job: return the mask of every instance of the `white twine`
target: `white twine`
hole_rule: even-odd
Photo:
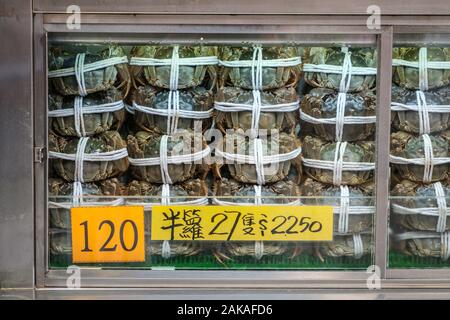
[[[263,67],[290,67],[298,65],[302,62],[300,57],[296,57],[277,59],[263,60],[262,50],[263,50],[261,46],[255,46],[253,49],[253,53],[252,60],[241,60],[229,61],[219,60],[219,64],[223,66],[232,68],[249,67],[251,68],[251,72],[252,90],[262,90],[263,86],[262,82]]]
[[[257,184],[261,185],[265,184],[265,180],[264,165],[292,160],[301,154],[301,148],[294,149],[294,150],[288,153],[273,155],[264,155],[263,148],[262,140],[258,138],[253,139],[254,146],[253,155],[249,155],[235,154],[224,152],[218,149],[214,150],[216,154],[225,158],[226,159],[235,163],[244,164],[254,164],[255,166],[257,177]]]
[[[370,171],[375,169],[375,163],[361,162],[347,162],[343,161],[345,150],[348,142],[337,142],[333,161],[322,160],[314,159],[310,159],[302,157],[302,161],[304,166],[310,167],[318,169],[331,170],[333,171],[333,185],[340,186],[342,182],[342,171]]]
[[[446,198],[444,190],[442,185],[439,181],[433,184],[435,192],[437,203],[437,207],[411,208],[405,207],[397,204],[393,204],[392,207],[394,213],[404,215],[420,215],[437,217],[436,232],[444,232],[446,228],[447,215],[450,215],[450,208],[447,207],[446,202]]]
[[[429,135],[425,134],[421,136],[423,140],[424,146],[424,158],[406,158],[390,155],[390,162],[396,164],[407,164],[424,165],[424,171],[423,182],[430,183],[432,180],[434,166],[439,165],[450,163],[450,157],[434,157],[432,144]]]
[[[419,88],[421,91],[425,91],[429,89],[428,76],[428,69],[450,69],[450,61],[428,61],[427,53],[427,49],[428,48],[424,47],[419,49],[419,61],[415,62],[408,61],[401,59],[393,59],[393,66],[404,66],[419,69]]]
[[[171,251],[170,242],[168,240],[164,240],[162,244],[162,250],[161,254],[164,259],[167,259],[171,257]]]
[[[254,138],[259,129],[259,123],[261,112],[291,112],[299,109],[299,100],[294,102],[271,105],[262,105],[261,92],[258,90],[252,90],[253,100],[253,104],[246,104],[226,102],[222,102],[214,101],[214,109],[218,110],[222,112],[230,112],[251,111],[252,113],[251,131]]]
[[[211,56],[188,58],[179,58],[179,45],[174,45],[172,52],[172,57],[169,59],[157,59],[153,58],[133,57],[131,58],[130,65],[149,66],[170,66],[170,81],[169,86],[170,90],[178,90],[179,72],[179,66],[184,66],[215,65],[218,63],[218,58],[215,56]]]
[[[161,138],[160,143],[160,162],[161,160],[160,168],[163,184],[172,184],[172,182],[171,178],[169,174],[168,163],[168,146],[167,148],[168,140],[168,136],[164,134]]]
[[[361,235],[362,234],[356,233],[354,235],[353,233],[354,251],[354,257],[355,259],[359,259],[363,256],[364,252],[364,247]]]
[[[83,197],[83,193],[82,182],[77,181],[73,183],[72,202],[61,202],[49,201],[48,204],[49,208],[54,208],[69,209],[73,207],[84,206],[92,207],[99,206],[116,206],[124,204],[124,199],[120,198],[110,201],[84,201]]]
[[[263,241],[255,241],[255,258],[259,260],[264,256],[264,245]]]
[[[75,170],[74,175],[75,181],[84,182],[83,174],[84,164],[85,161],[113,161],[118,160],[124,158],[128,156],[127,150],[128,149],[124,148],[117,150],[105,152],[93,153],[85,153],[86,146],[89,138],[87,137],[81,137],[78,141],[76,153],[72,154],[63,153],[59,152],[49,151],[49,158],[63,159],[64,160],[75,161]]]
[[[74,67],[60,69],[54,70],[48,72],[48,77],[50,78],[71,76],[74,75],[76,79],[80,96],[86,96],[87,94],[84,75],[87,72],[89,72],[123,63],[128,63],[128,59],[126,56],[109,58],[91,63],[87,64],[84,63],[85,59],[85,53],[80,53],[76,55],[75,60]]]
[[[83,96],[76,96],[74,99],[74,108],[52,110],[48,112],[48,117],[63,117],[74,116],[74,124],[78,137],[82,137],[86,136],[84,121],[84,115],[87,114],[101,113],[114,112],[123,109],[125,106],[123,101],[117,101],[115,102],[97,105],[85,106],[83,107]]]
[[[161,144],[160,147],[160,157],[144,158],[129,158],[130,165],[139,166],[147,166],[160,165],[164,161],[168,164],[172,164],[187,163],[194,162],[202,159],[209,155],[210,149],[208,146],[201,151],[190,154],[175,155],[167,156],[165,160],[162,160],[161,157],[165,157],[161,152]]]
[[[449,113],[450,105],[428,105],[426,101],[425,95],[423,91],[418,90],[416,93],[417,105],[408,105],[396,102],[391,102],[391,111],[413,111],[418,112],[419,118],[420,134],[429,134],[431,131],[429,113]]]
[[[174,117],[177,124],[179,118],[184,118],[198,120],[207,119],[212,117],[214,108],[212,108],[206,111],[197,111],[183,110],[179,108],[179,102],[178,91],[172,91],[169,95],[168,105],[168,109],[160,109],[152,108],[140,105],[133,101],[133,106],[127,106],[127,111],[133,114],[136,110],[143,113],[161,116],[167,117],[167,133],[172,133],[172,134],[176,132],[177,126],[172,124]],[[175,99],[172,97],[172,93],[177,96]]]
[[[347,233],[348,231],[349,219],[349,190],[348,186],[340,186],[340,192],[341,190],[340,199],[340,208],[338,224],[338,232],[341,233]]]
[[[318,65],[312,64],[305,64],[303,68],[304,72],[314,72],[337,73],[341,74],[338,97],[336,103],[336,118],[320,119],[312,117],[300,111],[300,115],[302,119],[308,122],[316,124],[335,124],[335,131],[336,141],[340,142],[342,140],[344,124],[357,124],[376,123],[376,116],[360,117],[345,117],[345,112],[347,93],[350,87],[352,75],[366,75],[377,74],[376,68],[361,68],[353,66],[351,60],[351,52],[345,47],[341,48],[341,50],[344,54],[343,66],[337,66],[322,64]]]
[[[415,231],[410,232],[406,232],[401,234],[397,234],[394,238],[398,241],[416,239],[425,239],[436,238],[440,239],[440,244],[441,248],[440,253],[441,258],[445,261],[450,257],[450,235],[449,231],[438,233],[440,232],[431,232]]]

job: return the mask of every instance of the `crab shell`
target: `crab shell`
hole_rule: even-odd
[[[293,66],[289,67],[262,67],[262,90],[269,90],[284,87],[295,87],[300,77],[300,66]],[[252,71],[251,67],[222,67],[219,87],[229,86],[238,87],[245,89],[253,89],[252,82]],[[220,59],[224,61],[252,60],[254,47],[220,47]],[[299,55],[297,49],[293,47],[264,47],[262,51],[263,60],[282,59],[295,57]]]
[[[407,158],[424,158],[424,143],[421,136],[415,136],[409,133],[400,131],[391,134],[391,155]],[[424,165],[404,164],[392,164],[398,171],[401,177],[417,182],[423,182],[424,169]],[[450,136],[449,132],[445,132],[440,136],[429,136],[432,144],[434,157],[450,157],[449,145],[450,141]],[[444,180],[449,176],[449,164],[434,165],[432,176],[432,182]]]
[[[301,196],[309,197],[302,199],[303,204],[308,205],[320,205],[340,207],[341,203],[341,191],[339,187],[331,185],[326,185],[309,178],[307,178],[300,187]],[[370,182],[357,186],[349,187],[349,206],[374,206],[374,199],[372,198],[374,194],[374,182]],[[357,233],[371,231],[373,226],[373,214],[356,214],[354,215],[350,214],[348,224],[348,233]],[[337,215],[335,215],[334,224],[334,232],[337,233],[338,231],[339,220]]]
[[[418,68],[402,66],[395,66],[393,72],[393,82],[402,87],[412,90],[420,89],[419,82],[419,70]],[[450,69],[440,69],[428,68],[427,72],[428,76],[428,89],[432,89],[444,86],[450,84]],[[419,54],[420,48],[416,47],[409,47],[407,48],[394,48],[393,54],[393,58],[416,62],[419,61]],[[431,47],[427,49],[427,61],[450,61],[450,53],[448,48]]]
[[[213,253],[216,259],[222,264],[225,260],[232,260],[231,256],[232,257],[237,257],[252,256],[256,258],[256,245],[254,241],[242,242],[223,242],[219,244],[217,248]],[[281,241],[277,242],[271,241],[264,241],[263,256],[275,256],[285,254],[289,248],[289,244]]]
[[[244,184],[232,179],[223,178],[222,180],[216,180],[213,188],[213,192],[216,198],[223,201],[234,202],[238,205],[240,203],[255,203],[255,192],[254,185]],[[298,200],[298,196],[300,195],[298,185],[289,180],[284,180],[268,185],[261,186],[261,204],[286,204]]]
[[[433,185],[424,185],[407,180],[404,180],[393,188],[391,195],[397,197],[403,197],[398,199],[395,198],[391,199],[391,203],[400,205],[407,208],[426,208],[430,207],[437,208],[438,206],[435,191]],[[393,223],[408,230],[435,231],[438,219],[436,216],[429,216],[420,214],[414,215],[395,214],[395,212],[392,212]],[[447,207],[450,207],[450,186],[443,184],[443,187],[446,198]],[[450,219],[447,217],[446,229],[450,229]]]
[[[428,257],[441,258],[441,254],[443,249],[441,245],[441,241],[440,237],[432,237],[428,238],[415,238],[411,239],[399,240],[395,241],[394,245],[394,249],[406,255],[410,256],[423,257],[421,258]]]
[[[277,130],[289,133],[294,133],[295,127],[298,121],[298,111],[290,112],[260,112],[259,129],[268,130]],[[227,129],[232,129],[236,130],[241,129],[245,131],[251,129],[252,123],[252,111],[224,112],[217,110],[215,120],[218,128],[225,133]],[[240,88],[232,87],[224,87],[217,92],[216,97],[216,101],[241,104],[253,105],[253,96],[251,91],[244,90]],[[261,92],[261,102],[262,106],[289,103],[298,101],[298,96],[294,88],[288,87],[274,90],[270,92]]]
[[[90,136],[102,133],[109,130],[119,130],[125,119],[125,110],[122,109],[114,112],[93,113],[83,114],[84,127],[87,136]],[[75,125],[75,119],[74,114],[70,116],[62,117],[53,117],[49,118],[51,128],[58,134],[64,136],[78,136]],[[107,91],[99,92],[85,97],[83,100],[83,107],[111,103],[121,99],[121,93],[115,89],[110,89]],[[70,97],[50,94],[48,102],[50,110],[54,110],[74,108],[74,98]]]
[[[191,179],[181,183],[170,186],[170,195],[174,199],[170,199],[170,203],[175,204],[179,202],[189,201],[198,198],[206,197],[208,194],[208,188],[205,182],[200,179]],[[162,185],[157,185],[142,181],[132,180],[127,187],[128,191],[128,196],[135,196],[139,197],[144,196],[144,200],[150,203],[161,203]]]
[[[395,129],[416,134],[420,133],[420,123],[419,112],[415,111],[392,111],[392,124]],[[450,125],[450,110],[449,113],[435,113],[429,112],[430,133],[436,133],[448,129]],[[450,98],[449,89],[447,88],[441,88],[434,91],[424,91],[425,99],[428,105],[450,105]],[[392,86],[392,101],[409,105],[417,105],[416,92],[396,86]]]
[[[202,87],[196,87],[191,89],[180,91],[180,100],[179,104],[180,110],[197,111],[206,111],[211,109],[213,104],[213,97],[212,92]],[[132,98],[137,104],[148,107],[158,109],[167,109],[169,91],[159,91],[155,88],[150,86],[141,86],[133,91]],[[134,117],[135,122],[140,129],[161,134],[167,134],[167,117],[145,113],[136,110]],[[204,132],[211,124],[211,119],[206,119],[196,120],[188,118],[180,118],[178,120],[178,124],[177,128],[184,129],[189,129],[193,130],[197,128]]]
[[[122,91],[122,98],[127,95],[131,86],[131,78],[127,63],[122,63],[91,71],[85,72],[84,76],[87,94],[89,94],[114,88]],[[74,67],[76,54],[65,52],[59,48],[55,48],[50,51],[49,62],[50,70],[54,70],[66,68]],[[79,95],[79,87],[75,75],[61,77],[49,78],[53,88],[62,95]],[[121,57],[126,55],[122,47],[115,45],[110,45],[98,54],[86,54],[85,62],[86,64],[114,57]]]
[[[129,135],[127,140],[129,157],[138,159],[141,158],[151,158],[160,157],[160,146],[161,136],[155,133],[140,131],[133,135]],[[203,149],[207,147],[204,137],[189,130],[184,130],[175,136],[170,136],[168,142],[168,154],[178,155],[187,153],[191,154],[200,151],[199,146]],[[194,177],[198,173],[203,180],[210,169],[201,159],[201,163],[188,162],[173,164],[168,164],[168,172],[173,184],[174,183],[182,182]],[[132,175],[137,179],[152,183],[163,183],[160,165],[144,166],[135,166],[131,165],[130,170]]]
[[[310,49],[307,59],[307,62],[313,64],[322,64],[342,66],[343,64],[345,54],[336,48],[315,47]],[[323,87],[335,90],[339,90],[341,79],[342,78],[341,74],[313,72],[305,72],[305,76],[304,76],[306,83],[314,87]],[[375,50],[367,49],[352,49],[351,60],[353,66],[358,67],[376,67],[377,61],[377,54]],[[376,76],[372,75],[352,75],[348,92],[355,92],[371,90],[376,86]]]
[[[324,262],[326,257],[330,257],[334,258],[341,257],[354,257],[355,253],[355,248],[354,244],[353,235],[335,235],[333,241],[329,242],[325,242],[319,243],[316,247],[315,253],[322,262]],[[371,234],[361,234],[363,245],[363,255],[371,254],[373,245],[372,240]]]
[[[330,161],[333,162],[337,143],[331,142],[327,142],[318,138],[310,136],[306,136],[303,141],[302,153],[305,158]],[[348,143],[343,158],[344,162],[374,162],[374,151],[375,147],[373,142],[369,141],[357,141],[359,142]],[[373,173],[370,171],[344,171],[342,173],[342,184],[352,186],[362,184],[372,180]],[[305,166],[304,169],[307,175],[317,181],[328,184],[333,184],[333,171],[329,170],[319,169]]]
[[[265,183],[274,183],[284,179],[290,174],[291,164],[296,170],[296,177],[294,174],[294,182],[299,183],[301,178],[301,158],[299,156],[288,161],[274,162],[270,164],[264,165],[264,173]],[[234,179],[240,182],[255,184],[257,183],[257,173],[255,164],[245,163],[239,163],[233,162],[223,159],[222,163],[216,163],[214,167],[214,172],[217,178],[222,179],[222,175],[220,171],[221,167],[226,164],[229,172]],[[276,155],[290,152],[300,147],[300,142],[295,136],[284,133],[280,133],[277,139],[272,139],[273,135],[262,139],[263,151],[264,155]],[[244,155],[253,155],[254,151],[252,139],[247,139],[238,132],[230,135],[226,135],[224,139],[223,150],[229,153],[235,153],[239,152]]]
[[[301,110],[305,113],[315,118],[336,118],[337,108],[337,94],[334,90],[325,88],[314,88],[302,99]],[[376,97],[371,91],[348,94],[346,95],[345,116],[375,116],[376,101]],[[344,124],[342,139],[344,141],[357,141],[364,140],[372,136],[375,131],[375,123],[368,123],[366,124]],[[336,141],[336,124],[315,124],[312,126],[316,135],[328,141]]]
[[[114,177],[124,172],[128,169],[128,160],[126,156],[124,158],[112,161],[85,161],[83,165],[83,176],[84,182],[89,182],[98,181]],[[85,151],[87,153],[107,152],[126,148],[126,144],[123,140],[118,132],[114,131],[107,131],[97,136],[89,138]],[[79,138],[63,138],[50,133],[48,138],[49,144],[49,149],[52,151],[71,154],[75,154],[77,150],[77,146]],[[75,178],[75,161],[60,159],[52,159],[53,166],[57,174],[62,178],[67,181],[73,182]]]
[[[51,256],[71,255],[72,251],[71,233],[67,230],[54,230],[49,231],[49,252]]]
[[[126,195],[126,190],[124,185],[116,178],[112,178],[94,183],[82,183],[82,189],[84,198],[83,202],[101,202],[103,201],[108,202],[113,199],[108,198],[97,198],[100,196],[108,196],[106,197]],[[58,178],[56,179],[49,179],[48,186],[49,199],[53,201],[52,197],[59,196],[67,196],[67,199],[55,198],[54,202],[71,202],[73,193],[73,184]],[[50,226],[55,228],[70,229],[71,222],[70,221],[70,210],[63,208],[49,208]]]
[[[183,89],[195,87],[204,84],[211,88],[215,86],[217,79],[217,66],[213,65],[199,65],[195,66],[179,65],[178,89]],[[161,88],[170,89],[170,77],[171,65],[157,66],[145,66],[131,65],[130,70],[132,75],[135,88],[142,85],[149,84]],[[147,45],[133,47],[130,53],[131,57],[138,57],[160,59],[171,59],[173,47],[167,46],[160,46]],[[179,46],[179,58],[186,58],[203,57],[212,56],[217,56],[217,47],[209,46]]]

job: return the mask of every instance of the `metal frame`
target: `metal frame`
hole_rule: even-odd
[[[46,270],[46,240],[47,224],[45,203],[46,162],[33,164],[32,147],[46,146],[46,91],[46,42],[48,31],[62,40],[95,40],[99,33],[108,33],[110,40],[124,41],[147,42],[149,34],[158,35],[161,42],[170,41],[169,37],[182,37],[187,41],[199,40],[194,35],[203,33],[205,42],[222,35],[222,42],[253,40],[264,42],[282,41],[288,39],[306,43],[322,44],[331,42],[338,44],[349,41],[358,44],[368,43],[376,37],[379,51],[378,99],[376,196],[377,204],[374,262],[380,267],[383,289],[439,288],[450,289],[450,269],[386,269],[387,254],[389,175],[388,164],[390,116],[391,60],[393,42],[414,43],[428,41],[450,44],[450,10],[446,0],[410,0],[407,7],[389,0],[346,0],[337,4],[334,0],[325,0],[315,4],[308,0],[286,0],[281,7],[276,1],[259,1],[256,9],[251,1],[173,1],[168,6],[165,0],[152,0],[150,7],[148,1],[132,0],[127,2],[112,0],[106,8],[100,1],[78,0],[83,12],[81,33],[65,30],[65,9],[73,1],[31,0],[15,1],[14,8],[0,0],[0,14],[4,40],[14,44],[14,53],[2,47],[0,53],[4,66],[11,65],[20,73],[20,78],[15,78],[1,91],[0,104],[7,106],[13,98],[17,104],[12,112],[1,118],[3,133],[14,132],[16,138],[5,141],[0,147],[1,154],[13,152],[21,157],[10,157],[1,163],[0,174],[10,178],[13,167],[18,169],[15,179],[8,179],[8,189],[0,191],[0,234],[9,238],[0,244],[0,287],[22,288],[37,287],[36,296],[52,296],[51,288],[65,286],[66,274],[64,270]],[[366,290],[366,273],[361,271],[174,271],[111,270],[83,268],[82,287],[124,288],[135,287],[137,294],[146,288],[204,288],[228,288],[232,291],[247,288],[262,289],[277,288],[315,290],[313,294],[332,295],[344,287],[350,295],[357,290]],[[382,29],[370,31],[366,27],[366,7],[373,4],[381,6],[382,14]],[[11,252],[4,244],[12,243],[21,256],[1,256]],[[13,97],[16,88],[31,88]],[[12,23],[8,29],[3,28],[3,21]],[[30,252],[34,243],[36,252]],[[31,214],[34,210],[34,225]]]
[[[35,14],[35,39],[36,65],[42,65],[39,61],[44,61],[42,55],[46,49],[45,42],[47,33],[51,33],[55,41],[97,41],[108,34],[107,40],[130,42],[130,33],[133,43],[146,43],[150,41],[169,42],[183,40],[189,42],[194,41],[198,42],[200,35],[203,43],[224,43],[250,41],[277,43],[285,41],[307,44],[339,43],[378,45],[378,49],[384,49],[384,53],[379,55],[379,66],[390,66],[392,41],[392,27],[385,27],[372,31],[363,26],[349,26],[331,25],[321,26],[317,22],[310,25],[298,23],[299,19],[292,19],[289,24],[279,25],[268,24],[263,26],[258,24],[221,24],[208,16],[199,24],[184,24],[184,16],[177,17],[172,24],[161,26],[149,16],[141,16],[140,24],[134,26],[135,17],[130,15],[121,16],[119,25],[108,15],[84,15],[81,32],[70,32],[65,26],[65,15],[55,14]],[[292,288],[366,288],[367,275],[365,271],[338,271],[334,270],[310,271],[218,271],[212,270],[202,271],[120,270],[100,270],[95,269],[82,269],[82,287],[171,287],[274,288],[282,286]],[[65,286],[66,276],[65,270],[46,270],[45,233],[37,234],[36,246],[40,247],[37,259],[37,279],[38,287],[54,287]],[[387,225],[383,227],[382,221],[386,220],[388,183],[380,183],[388,180],[388,170],[377,170],[376,180],[380,182],[377,188],[377,224],[381,229],[376,231],[375,237],[381,238],[387,232]],[[40,84],[36,89],[36,100],[35,107],[41,117],[46,114],[46,84],[45,70],[39,70],[35,75],[35,82]],[[377,130],[377,148],[380,152],[376,162],[379,167],[388,159],[389,153],[385,130]],[[381,241],[381,246],[376,245],[374,257],[375,263],[381,267],[381,277],[384,278],[385,268],[386,242]],[[378,95],[379,117],[389,117],[390,95]],[[37,219],[40,223],[38,230],[46,229],[47,212],[44,202],[36,210]],[[36,134],[39,138],[42,146],[46,146],[46,120],[40,117],[41,124],[36,123]],[[390,92],[391,76],[385,79],[379,79],[378,85]],[[40,184],[45,178],[45,169],[43,165],[36,172]],[[42,186],[35,191],[37,199],[45,199],[45,190]]]

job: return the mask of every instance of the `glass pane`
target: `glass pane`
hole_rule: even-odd
[[[440,268],[449,266],[448,258],[450,253],[449,233],[450,221],[446,219],[450,212],[450,77],[449,48],[442,46],[418,44],[419,45],[399,46],[395,47],[393,53],[392,110],[391,156],[391,209],[390,224],[391,232],[389,268]]]
[[[66,267],[72,263],[70,208],[80,206],[139,205],[145,208],[146,262],[84,264],[122,268],[233,269],[364,269],[373,264],[375,144],[377,52],[374,47],[309,47],[291,44],[257,45],[128,45],[49,42],[49,178],[48,182],[49,232],[49,268]],[[270,241],[151,241],[151,209],[154,204],[176,204],[204,205],[284,205],[288,206],[325,205],[334,206],[334,237],[332,242]]]

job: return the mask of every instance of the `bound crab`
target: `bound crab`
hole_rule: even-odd
[[[225,133],[227,129],[241,130],[245,130],[255,129],[252,124],[255,120],[252,118],[255,116],[251,110],[235,111],[229,104],[253,106],[255,98],[251,91],[245,90],[235,87],[224,87],[217,92],[216,97],[216,114],[215,121],[219,129]],[[260,92],[261,106],[265,106],[288,105],[292,106],[291,111],[282,111],[284,107],[278,107],[279,110],[267,111],[262,110],[259,114],[258,129],[267,130],[278,130],[284,132],[293,134],[298,120],[298,112],[295,106],[298,105],[298,97],[294,88],[286,87],[269,92]]]
[[[395,129],[416,134],[420,133],[422,116],[418,109],[417,111],[410,110],[404,111],[392,111],[392,124]],[[429,132],[434,133],[448,129],[450,125],[450,113],[432,112],[428,112]],[[412,106],[417,106],[418,104],[416,92],[394,85],[392,88],[392,101],[395,103],[399,103]],[[436,90],[423,92],[427,105],[433,105],[437,106],[444,105],[450,105],[450,96],[448,88],[441,88]]]
[[[90,205],[94,202],[101,202],[105,205],[110,205],[121,196],[126,194],[125,186],[115,178],[104,180],[94,183],[81,183],[81,199],[73,199],[74,189],[74,185],[58,178],[50,178],[48,184],[49,206],[50,225],[55,228],[70,229],[70,207],[75,206],[72,200],[77,200],[80,205],[84,204]]]
[[[213,88],[217,80],[217,65],[198,65],[179,65],[177,89],[186,89],[202,85],[207,88]],[[147,84],[161,88],[170,89],[171,65],[145,66],[134,64],[132,60],[130,68],[134,83],[134,88]],[[136,46],[131,50],[130,55],[134,58],[169,59],[172,57],[174,46],[161,46],[147,45],[145,46]],[[178,52],[179,58],[217,57],[217,47],[211,46],[178,46]]]
[[[393,74],[393,82],[402,87],[412,90],[420,89],[419,68],[402,65],[398,65],[394,67]],[[438,88],[450,84],[450,69],[427,68],[428,89]],[[408,47],[406,48],[394,48],[393,53],[393,58],[398,59],[405,60],[409,62],[419,62],[420,50],[424,49],[417,47]],[[426,55],[427,61],[441,62],[450,61],[450,52],[448,48],[430,47],[425,50],[427,50]]]
[[[318,119],[337,118],[337,107],[338,95],[334,90],[325,88],[314,88],[302,100],[301,107],[301,111],[305,114]],[[376,100],[376,96],[371,92],[366,91],[346,95],[345,108],[344,116],[366,117],[375,116]],[[341,141],[359,141],[364,140],[372,136],[375,131],[375,123],[365,123],[361,124],[344,124]],[[336,122],[332,124],[318,123],[314,122],[312,127],[316,135],[328,141],[336,141]],[[308,123],[312,120],[303,119]]]
[[[394,187],[390,195],[394,196],[391,201],[392,205],[392,219],[395,225],[400,226],[407,230],[436,231],[438,220],[438,216],[427,215],[419,213],[415,214],[401,214],[395,206],[397,205],[403,207],[412,209],[433,208],[438,208],[438,203],[435,186],[431,185],[425,185],[407,180],[403,180]],[[446,206],[450,208],[450,186],[442,182],[442,188],[444,192]],[[445,229],[450,229],[450,221],[447,217],[445,225]]]
[[[295,168],[296,174],[293,178],[296,183],[300,182],[301,176],[301,168],[300,151],[300,142],[294,135],[290,135],[285,133],[281,133],[275,137],[273,135],[260,138],[262,149],[262,157],[270,156],[274,156],[270,163],[266,164],[261,164],[257,169],[258,161],[255,157],[256,150],[255,144],[255,140],[245,136],[238,131],[224,137],[224,159],[220,158],[213,167],[216,178],[222,179],[221,167],[226,164],[231,177],[240,182],[255,184],[260,182],[259,174],[264,177],[264,183],[273,183],[282,180],[288,176],[292,165]],[[280,154],[291,154],[291,156],[285,159],[280,156]],[[216,158],[218,155],[219,150],[216,150]]]
[[[83,178],[84,182],[90,182],[102,180],[114,177],[124,172],[128,169],[128,160],[126,156],[117,160],[95,161],[83,161]],[[88,139],[84,152],[84,154],[95,154],[116,151],[126,148],[126,144],[123,140],[118,132],[114,131],[107,131],[99,135]],[[50,133],[48,138],[49,150],[60,153],[73,155],[77,153],[77,149],[79,144],[79,138],[63,138]],[[52,164],[57,174],[66,181],[75,181],[76,161],[72,160],[66,160],[63,158],[52,158]]]
[[[80,128],[77,129],[75,112],[68,116],[51,116],[52,112],[59,110],[70,109],[75,109],[75,102],[73,97],[62,96],[50,93],[48,101],[49,106],[50,126],[57,134],[64,136],[80,136]],[[85,136],[90,136],[102,133],[109,130],[119,130],[125,119],[125,110],[122,108],[113,112],[83,113],[82,118]],[[113,88],[106,91],[98,92],[88,96],[82,99],[82,108],[96,106],[113,103],[120,102],[122,94],[117,90]]]
[[[312,47],[307,54],[306,62],[310,64],[321,65],[343,66],[345,54],[340,48],[324,47]],[[306,82],[313,87],[324,87],[339,91],[342,74],[338,73],[312,72],[305,72],[304,78]],[[360,49],[352,49],[350,59],[353,67],[366,67],[375,68],[377,63],[377,52],[374,50],[362,48]],[[348,92],[368,91],[375,88],[376,83],[376,75],[351,75],[351,78]]]
[[[314,167],[314,160],[318,160],[334,162],[335,161],[336,149],[338,144],[334,142],[328,142],[312,136],[306,136],[303,140],[303,157],[312,163],[308,166],[303,166],[307,175],[317,181],[328,184],[333,184],[333,170],[322,169]],[[373,163],[375,146],[373,142],[369,141],[357,141],[359,142],[348,143],[342,156],[343,162],[364,163]],[[359,185],[371,181],[373,174],[372,170],[342,170],[341,184],[346,185]]]
[[[342,191],[340,187],[331,185],[326,185],[309,178],[307,178],[302,184],[300,188],[301,195],[305,197],[302,201],[303,204],[308,205],[321,205],[332,206],[341,210],[341,211],[345,209],[341,206]],[[374,196],[374,182],[368,182],[358,186],[348,187],[348,203],[349,207],[372,207],[375,211],[373,195]],[[362,214],[351,214],[351,211],[348,217],[347,228],[347,233],[357,233],[371,231],[373,226],[373,222],[374,212]],[[335,213],[334,226],[335,233],[339,232],[339,224],[340,220]]]
[[[332,242],[325,242],[318,244],[315,248],[315,254],[323,263],[327,257],[333,258],[344,257],[352,257],[359,260],[362,256],[370,254],[372,251],[373,244],[372,243],[372,238],[371,234],[362,234],[335,236]],[[357,240],[359,244],[356,243]]]
[[[212,110],[213,100],[213,96],[212,92],[202,87],[196,87],[179,92],[179,100],[178,107],[180,111],[206,112]],[[132,98],[133,102],[141,106],[164,111],[168,110],[169,95],[172,93],[168,91],[159,91],[155,88],[150,86],[141,86],[133,91]],[[134,118],[135,122],[140,129],[161,134],[165,134],[169,132],[168,127],[168,119],[167,115],[160,115],[135,109],[134,112]],[[176,129],[189,129],[193,130],[199,128],[202,132],[210,127],[211,123],[212,111],[209,116],[198,119],[183,116],[179,116],[176,122]],[[171,118],[175,117],[172,114]]]
[[[261,71],[262,75],[261,80],[262,85],[261,90],[269,90],[284,87],[295,87],[300,77],[300,68],[299,63],[294,65],[273,67],[269,66],[263,66]],[[252,80],[252,73],[256,70],[249,66],[244,66],[240,67],[222,67],[219,87],[229,86],[238,87],[245,89],[255,89]],[[225,62],[233,62],[241,60],[253,60],[255,47],[220,47],[220,60]],[[286,59],[299,57],[299,53],[296,47],[266,47],[262,48],[262,61],[267,60]]]
[[[444,239],[449,237],[447,233],[426,232],[422,232],[413,232],[396,234],[394,239],[397,239],[394,243],[393,249],[407,256],[415,256],[421,258],[439,258],[443,260],[448,260],[449,252],[448,244],[443,243]]]
[[[163,173],[161,171],[161,142],[162,136],[150,132],[140,131],[133,135],[129,135],[127,140],[129,157],[133,159],[138,159],[159,158],[157,164],[147,165],[134,165],[131,159],[131,164],[130,173],[137,179],[152,183],[164,183]],[[202,135],[196,134],[192,131],[187,130],[183,130],[174,135],[168,137],[167,144],[167,156],[175,155],[191,155],[195,153],[207,151],[207,147],[206,142]],[[167,165],[168,173],[172,183],[181,182],[194,177],[198,173],[199,177],[204,179],[209,170],[209,166],[200,158],[194,161],[192,155],[191,160],[177,163],[170,163]],[[204,158],[209,155],[205,154]]]
[[[422,136],[415,136],[409,133],[400,131],[391,134],[391,154],[395,156],[410,159],[425,158],[424,145],[424,141]],[[398,171],[401,177],[417,182],[423,182],[425,166],[423,165],[411,164],[393,164]],[[429,136],[431,143],[434,158],[443,157],[449,157],[450,153],[449,149],[450,131],[442,133],[442,136]],[[440,165],[434,165],[433,168],[430,182],[434,182],[446,179],[449,175],[449,164],[442,164]]]
[[[91,71],[87,71],[83,73],[83,81],[85,85],[86,93],[89,94],[114,88],[121,91],[123,99],[127,95],[131,85],[131,79],[125,52],[122,47],[112,44],[99,52],[85,54],[84,64],[88,64],[97,63],[103,60],[111,58],[122,58],[125,60],[120,63],[98,68]],[[54,47],[50,49],[49,60],[49,77],[53,88],[62,95],[78,95],[80,92],[79,83],[75,75],[75,69],[78,53],[66,51],[58,47]],[[62,72],[65,68],[68,72]]]

